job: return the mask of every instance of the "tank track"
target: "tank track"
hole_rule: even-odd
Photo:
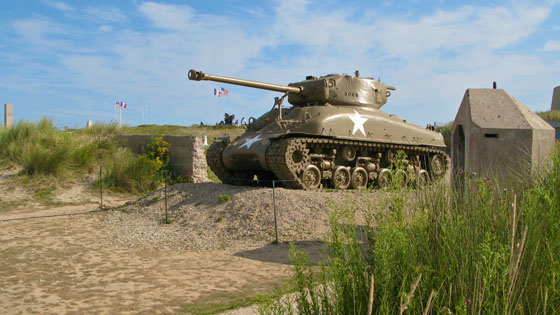
[[[402,150],[409,156],[419,156],[422,161],[419,161],[423,169],[432,174],[434,173],[430,161],[432,157],[438,155],[443,159],[443,163],[442,167],[446,170],[449,163],[449,158],[445,152],[439,148],[383,143],[370,142],[327,138],[305,137],[298,137],[296,138],[286,138],[273,141],[267,150],[266,155],[267,164],[271,171],[275,174],[278,179],[282,180],[284,186],[294,189],[304,189],[306,188],[300,176],[301,172],[306,165],[313,164],[310,157],[297,158],[295,162],[290,158],[294,151],[303,148],[308,151],[302,155],[308,155],[318,152],[331,149],[340,149],[346,146],[352,146],[356,148],[356,152],[380,152],[384,159],[388,151],[396,152]],[[385,165],[391,162],[384,161]]]
[[[208,165],[217,177],[225,184],[234,184],[234,177],[232,173],[228,170],[226,168],[222,160],[222,152],[227,145],[228,145],[227,141],[216,141],[211,144],[207,151],[206,157]]]

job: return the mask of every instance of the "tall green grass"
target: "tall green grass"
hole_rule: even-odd
[[[164,163],[145,156],[134,156],[128,149],[120,148],[114,139],[113,135],[122,133],[122,129],[114,124],[95,124],[91,128],[74,130],[58,130],[50,119],[43,118],[37,123],[21,121],[11,128],[0,128],[0,166],[17,165],[22,167],[23,183],[37,191],[52,191],[60,184],[69,183],[87,174],[98,175],[98,167],[102,166],[104,176],[103,180],[106,188],[123,192],[145,192],[158,188],[163,179],[160,169]],[[97,180],[94,184],[99,185]]]
[[[293,280],[298,293],[291,303],[279,302],[262,312],[291,313],[293,307],[303,314],[368,314],[370,307],[373,314],[441,314],[560,314],[560,159],[556,153],[548,169],[526,186],[526,191],[505,190],[488,181],[469,180],[461,191],[453,191],[442,185],[436,185],[414,192],[404,192],[400,189],[395,189],[389,204],[372,205],[376,210],[370,214],[366,226],[357,226],[354,222],[355,207],[351,202],[344,208],[334,210],[331,219],[331,232],[326,241],[328,249],[321,266],[313,267],[306,261],[304,253],[295,249],[292,254],[295,258],[296,270]],[[401,198],[412,198],[411,202],[403,203]]]
[[[560,120],[560,110],[552,110],[550,111],[542,112],[538,112],[537,115],[539,115],[542,119],[547,120]]]
[[[106,155],[116,150],[116,145],[108,139],[95,139],[57,130],[51,120],[44,118],[37,123],[22,121],[18,123],[12,128],[0,128],[0,158],[6,164],[22,165],[25,175],[50,175],[61,178],[70,177],[77,172],[90,172],[96,163]]]

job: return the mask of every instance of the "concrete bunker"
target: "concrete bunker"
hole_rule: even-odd
[[[452,164],[454,176],[468,174],[481,177],[502,179],[515,176],[528,176],[548,160],[553,150],[555,134],[552,127],[512,96],[502,89],[468,89],[464,96],[454,122],[454,126],[452,134]]]

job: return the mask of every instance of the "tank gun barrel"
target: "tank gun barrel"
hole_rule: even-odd
[[[205,80],[219,82],[250,87],[267,90],[286,93],[295,94],[301,94],[302,90],[302,87],[288,86],[268,83],[248,80],[216,75],[210,74],[205,73],[199,70],[195,70],[191,69],[188,74],[188,79],[198,81]]]

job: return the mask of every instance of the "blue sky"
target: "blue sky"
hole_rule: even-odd
[[[88,119],[107,123],[115,118],[115,101],[125,101],[129,106],[123,113],[125,122],[131,126],[146,123],[187,125],[221,119],[220,112],[234,113],[238,118],[260,115],[271,108],[276,93],[216,83],[188,81],[187,72],[192,68],[211,73],[283,84],[303,80],[306,75],[320,76],[330,73],[352,73],[358,69],[362,76],[378,78],[397,88],[383,109],[417,124],[453,121],[466,88],[490,88],[493,81],[534,111],[549,110],[553,87],[560,85],[560,0],[539,1],[356,1],[312,0],[256,1],[70,1],[0,1],[0,17],[4,23],[0,31],[0,103],[14,103],[14,119],[35,121],[44,116],[52,118],[58,126],[83,127]],[[213,88],[226,87],[230,92],[228,97],[213,97]]]

